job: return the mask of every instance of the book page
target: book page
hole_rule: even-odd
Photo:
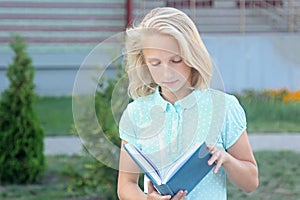
[[[137,162],[137,164],[141,167],[143,171],[149,173],[156,182],[157,183],[160,185],[162,182],[161,175],[158,169],[155,164],[151,161],[151,159],[139,149],[135,146],[128,143],[128,144],[125,145],[127,149]]]

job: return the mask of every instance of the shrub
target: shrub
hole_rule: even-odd
[[[79,99],[73,98],[73,110],[74,108],[74,104],[78,104],[82,113],[79,122],[76,126],[77,131],[80,132],[80,136],[86,146],[90,151],[94,153],[94,159],[90,162],[86,163],[85,168],[82,172],[76,172],[70,168],[70,170],[74,178],[70,181],[69,188],[70,192],[81,190],[89,195],[97,195],[101,199],[117,199],[117,183],[118,171],[100,162],[99,160],[104,160],[106,164],[114,163],[111,165],[114,166],[118,162],[119,156],[119,152],[113,151],[113,149],[108,153],[104,153],[109,147],[101,141],[105,140],[102,135],[113,144],[117,147],[120,147],[121,141],[119,137],[118,127],[117,123],[123,111],[128,103],[129,99],[124,100],[122,97],[127,96],[127,86],[125,83],[126,79],[122,76],[124,73],[121,68],[120,60],[118,60],[111,64],[117,67],[116,73],[117,72],[116,78],[104,78],[98,85],[98,87],[94,97],[95,103],[95,109],[98,122],[101,127],[101,130],[93,126],[93,113],[84,102],[84,97],[79,97]],[[116,99],[113,99],[114,93]]]
[[[20,36],[14,36],[11,41],[10,45],[15,54],[13,59],[13,63],[8,66],[7,72],[7,76],[10,82],[9,87],[3,92],[0,104],[0,171],[0,183],[14,183],[18,184],[35,182],[41,175],[44,169],[43,140],[44,134],[39,124],[33,108],[34,98],[35,100],[33,77],[34,79],[34,69],[31,63],[31,59],[26,52],[26,44]]]
[[[266,122],[273,122],[271,123],[280,122],[285,122],[297,124],[300,119],[300,102],[298,99],[299,91],[295,91],[293,92],[289,90],[285,89],[280,89],[278,90],[261,90],[263,91],[247,90],[240,94],[236,94],[245,109],[249,123],[257,121]]]
[[[79,96],[73,97],[73,114],[75,116],[76,130],[84,143],[84,147],[88,149],[93,154],[94,158],[91,162],[85,164],[84,170],[80,172],[76,172],[71,168],[70,170],[73,175],[73,179],[69,182],[69,192],[81,190],[89,195],[93,194],[99,196],[99,198],[108,199],[117,199],[116,193],[117,177],[118,171],[111,168],[100,162],[104,160],[109,162],[116,163],[118,159],[117,152],[114,154],[110,152],[106,153],[107,147],[105,143],[105,137],[116,146],[120,147],[120,141],[118,131],[118,126],[115,121],[111,106],[111,100],[114,89],[118,79],[112,78],[100,82],[94,97],[90,95],[89,97],[83,96]],[[94,98],[95,102],[94,107],[87,103],[86,102],[86,98],[90,100]],[[95,126],[94,111],[96,111],[97,118],[96,121],[100,124],[101,129]],[[76,109],[80,109],[80,112],[76,112]]]

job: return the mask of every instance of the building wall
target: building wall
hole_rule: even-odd
[[[238,92],[247,89],[253,89],[257,90],[282,88],[283,87],[293,90],[300,89],[300,58],[297,53],[300,49],[300,35],[269,34],[267,35],[230,35],[214,37],[210,36],[204,39],[216,65],[219,70],[224,82],[225,90],[231,92]]]
[[[300,90],[300,35],[282,34],[252,35],[238,35],[202,35],[203,39],[213,59],[216,66],[215,75],[212,86],[229,92],[239,92],[246,89],[256,89],[254,90],[287,88],[293,90]],[[37,93],[41,95],[71,95],[77,72],[80,66],[89,52],[61,53],[38,53],[30,52],[33,59],[33,63],[36,68],[35,84]],[[11,62],[12,53],[0,53],[0,93],[8,86],[8,81],[5,76],[5,66]],[[82,82],[80,87],[83,93],[91,85],[95,84],[95,76],[97,80],[102,76],[99,72],[88,69],[81,72],[85,73],[86,81]],[[105,76],[109,77],[114,76],[115,72],[113,68],[109,68],[105,72]],[[99,61],[105,59],[110,59],[102,54],[103,58],[99,57]]]

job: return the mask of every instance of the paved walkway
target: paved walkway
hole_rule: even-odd
[[[260,134],[249,134],[249,139],[253,149],[253,151],[268,150],[290,150],[300,152],[300,133],[290,134],[283,133],[279,134],[277,133],[271,134]],[[63,154],[70,155],[78,153],[82,150],[82,146],[80,138],[75,136],[60,136],[56,137],[49,137],[45,138],[45,155],[52,155]]]

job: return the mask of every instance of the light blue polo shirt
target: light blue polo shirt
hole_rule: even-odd
[[[240,105],[236,97],[214,89],[195,90],[184,98],[172,104],[167,101],[161,96],[158,87],[154,93],[137,99],[128,105],[121,118],[119,126],[120,138],[128,142],[136,145],[154,161],[157,166],[164,172],[168,169],[168,167],[187,151],[189,150],[192,145],[205,142],[209,144],[213,144],[220,148],[225,150],[231,147],[235,143],[246,128],[246,119],[244,110]],[[187,199],[191,199],[212,200],[212,199],[223,200],[227,199],[226,188],[226,174],[222,167],[217,174],[213,174],[213,169],[192,191],[188,191]]]

